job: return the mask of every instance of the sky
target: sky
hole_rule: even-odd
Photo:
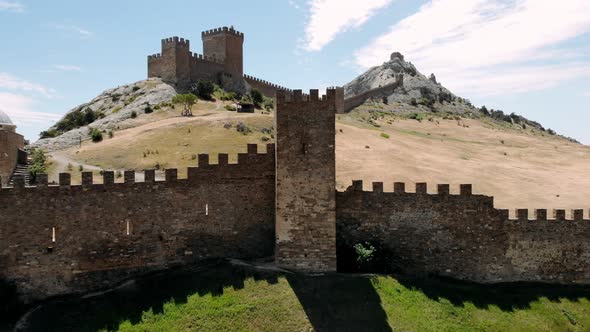
[[[245,34],[244,55],[245,73],[291,88],[305,90],[345,84],[367,69],[388,60],[391,52],[399,51],[425,75],[435,73],[439,82],[459,96],[470,99],[474,105],[520,114],[560,133],[590,145],[589,115],[590,91],[590,1],[586,0],[318,0],[186,1],[82,1],[0,0],[0,109],[10,116],[20,132],[32,141],[70,109],[93,98],[107,89],[147,78],[147,55],[160,52],[160,39],[175,36],[191,39],[192,52],[201,53],[200,31],[231,25]]]

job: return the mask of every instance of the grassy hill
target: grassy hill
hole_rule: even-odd
[[[313,276],[276,271],[263,265],[249,266],[222,262],[144,277],[108,292],[76,299],[53,301],[38,308],[28,316],[27,327],[33,330],[38,328],[44,331],[62,330],[91,331],[478,331],[587,331],[590,327],[590,288],[539,285],[533,284],[482,285],[438,279],[406,279],[402,277],[375,275],[331,274]]]
[[[350,113],[337,116],[336,154],[337,158],[337,187],[341,190],[347,187],[353,179],[363,179],[368,190],[372,181],[384,181],[386,190],[392,190],[393,181],[407,182],[410,191],[414,182],[428,182],[432,193],[438,183],[450,183],[452,192],[457,192],[459,183],[474,183],[474,192],[495,196],[496,207],[505,208],[587,208],[590,194],[590,148],[538,129],[510,123],[471,113],[455,114],[444,112],[433,113],[423,106],[413,107],[407,104],[388,105],[368,103]],[[236,153],[245,151],[245,143],[259,143],[261,152],[265,150],[264,144],[273,141],[273,113],[258,111],[252,114],[231,112],[225,109],[226,102],[199,102],[193,109],[194,117],[180,117],[178,109],[164,107],[150,114],[144,114],[120,123],[121,130],[114,131],[114,137],[98,143],[86,141],[81,146],[55,152],[51,178],[56,180],[59,171],[73,172],[73,182],[79,181],[80,164],[86,170],[110,169],[114,170],[156,168],[179,168],[179,176],[184,178],[187,166],[197,166],[197,153],[210,153],[215,163],[217,153],[230,153],[230,161],[235,161]]]

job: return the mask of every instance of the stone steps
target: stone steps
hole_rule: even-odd
[[[8,186],[13,187],[14,185],[14,181],[16,177],[20,176],[24,177],[25,181],[25,186],[31,185],[30,184],[30,174],[28,170],[28,168],[30,165],[30,161],[27,161],[27,164],[18,164],[12,174],[9,181]]]

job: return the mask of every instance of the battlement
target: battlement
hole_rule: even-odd
[[[568,216],[565,209],[551,209],[552,213],[548,215],[548,209],[534,209],[533,211],[532,218],[530,218],[529,209],[516,209],[514,210],[516,218],[510,219],[510,221],[515,222],[540,221],[561,222],[590,222],[590,210],[588,211],[588,215],[584,216],[584,209],[571,209]],[[507,218],[509,218],[509,210],[503,209],[500,212]]]
[[[261,165],[266,165],[270,173],[266,174],[270,176],[273,170],[275,149],[274,144],[266,144],[267,153],[258,153],[258,144],[247,144],[247,153],[237,153],[237,163],[229,163],[229,154],[220,152],[217,156],[218,164],[209,163],[210,154],[198,154],[198,167],[188,167],[186,180],[177,178],[178,171],[174,168],[165,169],[165,181],[156,181],[155,169],[143,170],[144,182],[137,183],[156,183],[161,184],[182,181],[191,183],[204,179],[234,177],[237,173],[242,178],[248,178],[248,171],[251,170],[251,177],[265,176],[255,168]],[[136,171],[130,170],[124,172],[121,181],[115,181],[115,171],[102,171],[102,183],[95,183],[93,172],[82,172],[82,183],[78,185],[71,185],[71,173],[60,173],[58,183],[54,185],[48,183],[48,174],[38,174],[37,186],[25,186],[24,178],[16,176],[13,187],[2,187],[0,182],[0,194],[7,194],[13,192],[19,193],[23,191],[29,192],[37,190],[43,190],[52,189],[61,191],[70,188],[86,188],[90,186],[95,189],[102,190],[111,186],[123,186],[136,184]]]
[[[272,83],[268,81],[264,80],[248,75],[245,74],[244,77],[245,79],[250,81],[251,82],[255,82],[261,84],[267,85],[268,87],[273,88],[277,90],[292,91],[292,90],[282,86]]]
[[[201,54],[195,53],[191,53],[191,59],[198,61],[206,61],[215,63],[220,64],[224,64],[224,61],[215,57],[211,57]]]
[[[437,190],[436,194],[428,194],[428,184],[423,182],[415,183],[415,192],[410,192],[406,191],[406,184],[403,182],[393,182],[393,191],[390,193],[401,194],[435,195],[440,195],[447,196],[451,195],[450,186],[449,184],[439,184],[436,186]],[[346,192],[362,191],[367,192],[384,193],[384,182],[372,182],[372,190],[363,190],[363,180],[353,180],[352,185],[347,188]],[[473,195],[471,184],[459,184],[459,194],[454,196],[481,196],[479,195]]]
[[[224,27],[203,31],[201,34],[203,38],[206,37],[222,34],[227,34],[242,38],[244,38],[244,34],[234,29],[233,26],[228,28],[229,27],[224,26]]]
[[[160,53],[155,53],[157,54],[148,55],[148,62],[161,59],[162,58],[162,54]]]
[[[276,95],[276,101],[277,105],[295,104],[313,102],[324,102],[328,104],[336,104],[337,94],[337,88],[328,88],[325,95],[319,96],[319,89],[310,89],[309,94],[303,94],[302,90],[290,90],[292,91],[277,90]]]
[[[180,38],[176,36],[168,38],[166,38],[161,40],[161,42],[162,48],[174,46],[172,45],[180,45],[185,46],[190,49],[190,42],[188,39]]]
[[[451,194],[449,184],[438,184],[436,187],[436,193],[428,193],[428,187],[427,183],[415,183],[415,190],[411,192],[406,191],[406,184],[402,182],[397,182],[393,183],[393,192],[384,191],[384,186],[383,182],[372,182],[372,187],[368,190],[363,190],[363,180],[354,180],[351,185],[345,191],[345,193],[361,192],[365,193],[401,195],[410,196],[425,196],[427,195],[431,197],[440,196],[444,197],[465,198],[474,197],[486,199],[488,203],[485,206],[494,210],[501,220],[511,222],[542,221],[548,221],[552,222],[567,221],[567,222],[578,221],[590,222],[590,209],[585,217],[583,209],[572,209],[568,217],[565,209],[553,209],[551,215],[548,215],[547,209],[536,209],[532,212],[534,217],[529,219],[529,209],[515,209],[514,213],[515,218],[511,218],[509,209],[495,209],[493,205],[493,198],[485,195],[474,195],[471,184],[460,184],[458,194]]]

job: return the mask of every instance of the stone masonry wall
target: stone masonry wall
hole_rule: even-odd
[[[18,149],[24,149],[24,139],[22,135],[10,130],[0,130],[0,185],[8,183],[9,179],[13,172],[18,160]]]
[[[294,90],[292,94],[281,91],[277,92],[275,124],[276,132],[276,244],[275,259],[278,265],[305,271],[336,271],[335,198],[335,124],[336,90],[327,90],[327,96],[319,99],[318,90],[311,90],[309,96],[303,96],[301,90]]]
[[[267,81],[256,78],[248,75],[244,75],[245,80],[251,87],[251,88],[259,90],[262,94],[268,97],[274,98],[278,90],[279,91],[285,91],[290,92],[291,90],[281,86],[271,83]]]
[[[349,247],[357,243],[371,241],[379,244],[394,257],[396,266],[406,272],[433,274],[486,283],[518,281],[537,281],[555,283],[590,283],[590,244],[587,240],[590,236],[590,220],[584,219],[583,210],[574,210],[568,220],[564,210],[555,210],[553,220],[547,220],[547,210],[537,210],[535,220],[528,220],[528,210],[517,210],[518,219],[510,219],[507,211],[493,208],[493,197],[471,194],[471,185],[462,185],[460,195],[449,195],[449,185],[438,185],[438,194],[427,194],[426,183],[416,184],[416,193],[406,193],[404,183],[396,183],[394,193],[383,193],[383,183],[374,183],[372,192],[362,191],[362,182],[356,181],[346,191],[337,193],[337,231],[339,248]]]
[[[392,94],[398,87],[403,85],[403,75],[397,75],[396,82],[380,87],[366,91],[362,93],[349,98],[344,99],[343,112],[347,112],[361,105],[370,98],[383,97]]]
[[[69,174],[60,174],[60,186],[47,186],[47,176],[41,176],[39,187],[23,187],[22,181],[17,181],[14,188],[0,189],[0,278],[16,283],[21,299],[29,301],[53,295],[89,290],[110,285],[134,273],[165,268],[199,259],[216,257],[257,258],[272,256],[274,248],[274,210],[275,182],[274,145],[270,144],[266,154],[257,154],[256,145],[248,145],[248,154],[239,154],[237,164],[228,164],[228,154],[219,154],[219,164],[209,166],[208,155],[199,155],[199,167],[189,168],[188,179],[177,179],[175,169],[166,169],[166,182],[154,181],[154,171],[146,171],[146,182],[134,183],[134,172],[125,172],[124,183],[114,183],[113,172],[104,172],[104,184],[92,184],[92,173],[83,173],[83,185],[71,187]]]

